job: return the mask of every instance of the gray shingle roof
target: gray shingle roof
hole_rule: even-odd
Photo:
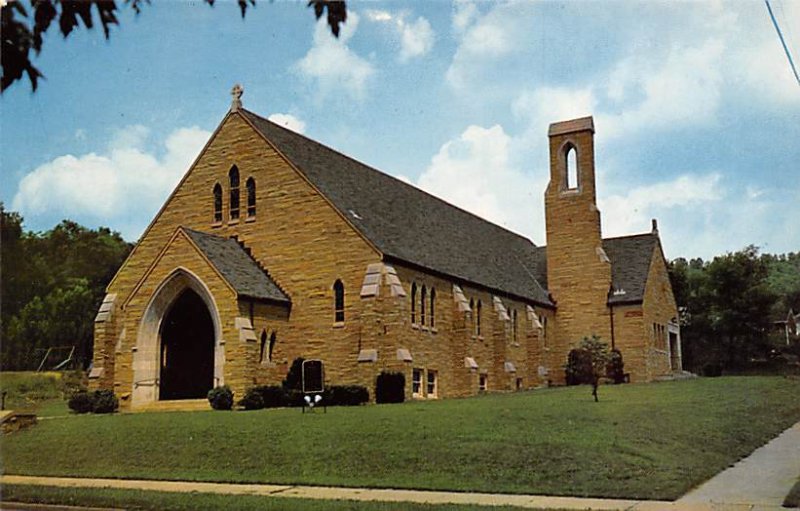
[[[390,260],[395,259],[491,289],[546,305],[552,305],[544,288],[537,282],[532,264],[536,247],[531,241],[452,205],[402,181],[374,169],[306,137],[281,127],[246,110],[239,110],[267,139],[313,183],[354,226]]]
[[[646,283],[654,250],[658,241],[658,236],[655,232],[635,235],[603,239],[603,247],[611,262],[612,285],[615,290],[624,290],[625,294],[609,295],[608,304],[638,303],[643,300]],[[547,270],[546,247],[542,246],[535,249],[534,258],[532,265],[536,270],[534,274],[543,286],[547,287]]]
[[[605,239],[603,241],[603,247],[612,263],[612,285],[615,290],[624,290],[626,294],[612,295],[608,299],[609,304],[619,304],[643,301],[645,288],[654,250],[658,241],[658,235],[653,232],[644,234]]]
[[[233,287],[238,295],[256,299],[268,300],[283,303],[291,303],[289,298],[236,240],[189,229],[183,227],[184,231],[229,284]]]

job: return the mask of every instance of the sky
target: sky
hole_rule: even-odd
[[[65,41],[55,27],[46,34],[43,51],[33,62],[46,75],[35,94],[27,81],[17,82],[0,97],[0,198],[6,208],[22,213],[27,230],[46,231],[66,217],[90,227],[107,226],[134,242],[142,233],[229,109],[231,86],[241,83],[245,107],[525,236],[538,245],[546,244],[543,193],[549,177],[547,131],[549,123],[587,115],[594,116],[598,204],[604,238],[650,231],[650,218],[657,218],[666,257],[708,258],[754,244],[770,254],[800,250],[800,90],[763,2],[537,2],[349,1],[348,19],[338,40],[302,1],[258,1],[242,20],[235,2],[218,0],[213,8],[199,1],[172,0],[145,5],[139,16],[120,1],[120,27],[113,27],[107,40],[100,29],[78,29]],[[794,60],[800,61],[800,1],[770,0]]]

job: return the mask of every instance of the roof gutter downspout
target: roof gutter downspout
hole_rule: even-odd
[[[615,337],[614,318],[613,305],[609,303],[610,315],[610,322],[611,342],[611,346],[612,350],[615,349]]]

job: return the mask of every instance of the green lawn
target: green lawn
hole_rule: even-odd
[[[65,488],[18,485],[5,485],[3,489],[3,500],[7,502],[17,502],[104,507],[117,507],[129,510],[164,511],[188,511],[211,510],[242,511],[452,511],[480,510],[485,511],[518,511],[523,508],[505,506],[499,507],[466,506],[462,505],[436,505],[388,502],[367,502],[305,499],[240,495],[221,495],[197,493],[179,493],[133,490]]]
[[[43,421],[37,426],[0,439],[7,474],[78,476],[410,488],[630,498],[675,499],[800,420],[800,380],[777,377],[727,377],[643,385],[604,386],[600,390],[600,403],[593,403],[588,387],[558,388],[464,399],[331,409],[303,415],[298,409],[278,409],[249,412],[212,412],[121,414],[110,416],[81,416]]]

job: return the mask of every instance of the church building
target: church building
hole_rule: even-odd
[[[621,351],[631,382],[647,382],[682,370],[678,315],[655,220],[649,233],[603,239],[595,189],[594,128],[592,117],[554,123],[549,127],[550,180],[544,196],[547,243],[544,247],[249,111],[241,106],[241,87],[235,87],[231,108],[108,286],[94,326],[94,358],[90,387],[115,390],[123,408],[145,408],[161,401],[201,399],[215,386],[230,385],[238,399],[253,385],[280,384],[295,357],[324,361],[326,384],[364,384],[374,397],[375,380],[382,371],[403,372],[406,380],[406,399],[444,398],[563,384],[567,355],[584,337],[595,335]]]

